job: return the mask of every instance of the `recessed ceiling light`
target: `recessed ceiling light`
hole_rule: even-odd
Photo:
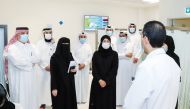
[[[160,1],[158,0],[142,0],[143,2],[154,3],[158,3]]]

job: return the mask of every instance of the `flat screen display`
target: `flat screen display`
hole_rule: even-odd
[[[105,29],[108,25],[109,21],[109,17],[107,16],[103,16],[89,15],[85,15],[84,18],[84,29],[88,31],[93,31],[97,29]]]

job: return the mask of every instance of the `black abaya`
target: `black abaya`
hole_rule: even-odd
[[[166,38],[165,43],[168,47],[168,49],[166,53],[168,55],[175,60],[175,61],[178,65],[180,68],[180,59],[178,55],[174,52],[175,50],[175,46],[174,41],[172,37],[167,35]],[[178,109],[178,99],[176,105],[175,109]],[[181,79],[180,77],[180,81],[181,83]]]
[[[1,109],[15,109],[15,105],[14,104],[7,100],[6,100],[4,105],[1,107],[0,108]]]
[[[168,55],[175,60],[175,61],[178,65],[180,68],[180,60],[178,55],[174,52],[175,50],[175,46],[173,38],[170,36],[166,36],[165,44],[168,46],[168,49],[166,53]]]
[[[66,72],[68,71],[69,64],[73,59],[72,55],[70,52],[70,43],[69,39],[65,38],[61,38],[58,43],[57,48],[55,53],[51,58],[50,64],[51,78],[51,93],[52,91],[52,90],[57,89],[58,91],[58,93],[56,97],[55,98],[52,94],[52,105],[53,109],[77,109],[76,94],[75,89],[74,74],[70,72],[71,73]]]
[[[95,52],[92,59],[92,72],[93,78],[91,86],[90,101],[89,105],[89,109],[116,109],[116,78],[118,66],[118,56],[117,52],[113,51],[110,46],[109,50],[105,50],[101,47],[102,43],[101,43],[98,51]],[[106,82],[106,87],[102,88],[101,87],[99,83],[100,78]],[[101,37],[104,38],[108,38],[106,37]],[[109,40],[111,40],[110,38]]]
[[[11,102],[7,100],[7,92],[3,85],[1,83],[0,86],[0,109],[15,109],[15,105]]]

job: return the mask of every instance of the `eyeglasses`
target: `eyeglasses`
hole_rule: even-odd
[[[142,37],[148,36],[146,35],[148,34],[144,31],[145,32],[141,32]]]

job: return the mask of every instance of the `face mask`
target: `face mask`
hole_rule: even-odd
[[[126,37],[119,37],[120,42],[123,43],[126,41]]]
[[[168,48],[166,44],[165,43],[162,47],[165,51],[166,53],[168,50]]]
[[[104,42],[103,41],[102,46],[104,49],[108,49],[110,47],[110,43],[106,42]]]
[[[142,52],[142,53],[147,54],[148,54],[146,50],[145,45],[143,43],[143,39],[141,39],[141,44],[142,48],[141,46]]]
[[[86,38],[80,38],[80,40],[79,40],[81,44],[84,44],[86,42]]]
[[[28,34],[23,34],[21,35],[19,40],[24,43],[27,43],[29,39],[27,38],[29,37]]]
[[[108,31],[105,33],[109,36],[112,36],[113,35],[113,31]]]
[[[129,28],[129,32],[131,33],[135,33],[136,29],[137,28]]]
[[[45,39],[47,40],[51,40],[52,39],[52,35],[50,34],[45,34]]]

